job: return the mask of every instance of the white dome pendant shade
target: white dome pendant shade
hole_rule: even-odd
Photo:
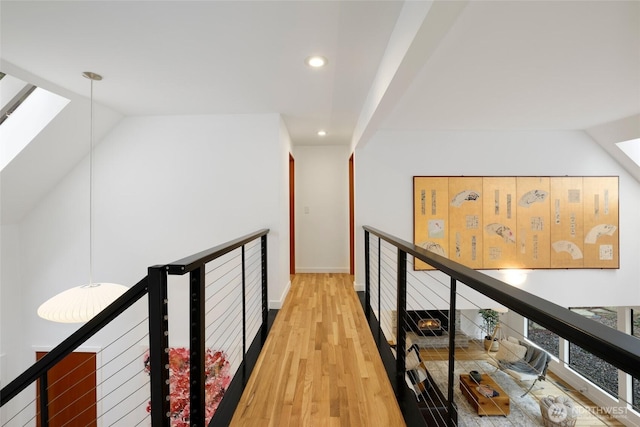
[[[101,75],[91,72],[84,72],[83,76],[91,81],[90,103],[89,176],[89,284],[78,286],[59,293],[40,305],[37,311],[38,316],[46,320],[63,323],[74,323],[87,322],[127,291],[128,287],[112,283],[94,283],[92,279],[93,275],[93,223],[92,216],[93,194],[93,82],[103,80]]]
[[[38,316],[46,320],[63,323],[74,323],[87,322],[128,290],[126,286],[110,283],[94,283],[75,287],[62,292],[54,296],[42,304],[37,311]]]

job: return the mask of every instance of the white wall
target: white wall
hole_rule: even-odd
[[[364,285],[363,225],[369,225],[409,241],[413,241],[413,196],[412,177],[419,175],[509,175],[513,176],[602,175],[619,175],[620,224],[620,270],[534,270],[529,272],[526,281],[520,287],[563,306],[615,305],[637,305],[640,301],[640,266],[637,256],[640,251],[640,184],[615,162],[602,148],[582,131],[538,132],[429,132],[388,131],[378,133],[366,147],[356,151],[356,282],[358,286]],[[486,271],[491,275],[503,280],[503,273],[499,271]],[[460,308],[471,308],[465,306],[465,301],[460,301]]]
[[[96,148],[94,156],[93,282],[113,282],[132,286],[147,274],[147,267],[173,261],[262,228],[270,228],[268,273],[270,306],[279,308],[288,284],[288,205],[282,201],[286,197],[289,138],[278,115],[254,115],[130,117],[121,121]],[[36,308],[59,291],[88,282],[88,159],[84,159],[17,227],[19,231],[2,227],[2,266],[18,258],[22,275],[16,283],[15,273],[10,276],[11,296],[22,294],[22,299],[11,300],[19,307],[19,315],[11,321],[21,325],[20,335],[11,335],[17,341],[8,341],[3,338],[12,326],[4,321],[1,353],[7,353],[9,366],[16,360],[20,371],[34,362],[33,346],[49,347],[57,344],[79,327],[48,322],[37,317]],[[105,334],[92,340],[86,345],[101,347],[113,337]],[[3,301],[8,282],[3,273]]]
[[[349,186],[348,161],[350,153],[346,146],[296,146],[293,151],[295,162],[295,194],[296,272],[320,273],[324,272],[349,273]]]
[[[19,261],[19,228],[14,225],[7,225],[1,227],[0,252],[2,259],[0,266],[0,280],[3,285],[0,289],[0,325],[13,325],[15,318],[20,317],[21,294]],[[9,358],[5,354],[11,346],[22,341],[22,335],[19,328],[9,327],[2,327],[0,330],[0,362],[0,387],[5,386],[8,382],[9,378],[8,374],[13,370],[9,363]]]
[[[365,148],[356,150],[356,287],[364,286],[363,225],[369,225],[411,242],[413,238],[413,194],[412,177],[419,175],[448,176],[472,175],[481,176],[552,176],[571,175],[580,176],[619,175],[619,208],[620,270],[528,270],[522,289],[566,307],[593,306],[636,306],[640,301],[640,265],[638,258],[640,247],[640,185],[593,140],[586,133],[578,131],[551,132],[397,132],[379,132]],[[457,307],[462,309],[462,328],[471,335],[477,335],[477,307],[487,307],[483,297],[467,292],[464,285],[458,285],[468,299],[457,298]],[[447,279],[444,275],[409,271],[409,282],[441,289],[441,295],[429,297],[434,306],[448,301]],[[586,394],[588,398],[605,408],[616,410],[616,414],[624,414],[621,420],[629,425],[638,425],[640,419],[616,400],[588,385]],[[585,381],[555,362],[552,370],[578,389],[585,387]],[[522,317],[510,312],[503,318],[509,331],[523,331]],[[484,272],[508,283],[511,279],[506,271],[493,270]]]

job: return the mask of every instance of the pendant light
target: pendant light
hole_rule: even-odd
[[[93,196],[92,192],[93,182],[93,82],[103,80],[101,75],[91,72],[84,72],[83,76],[91,80],[90,109],[90,140],[89,165],[89,283],[69,289],[54,296],[38,307],[37,313],[40,317],[51,321],[65,323],[76,323],[88,321],[128,290],[126,286],[110,283],[93,283],[93,225],[92,212]]]

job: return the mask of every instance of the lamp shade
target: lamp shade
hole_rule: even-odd
[[[37,313],[41,318],[55,322],[66,323],[78,323],[88,321],[114,301],[128,290],[126,286],[110,283],[93,283],[72,288],[58,294],[46,301],[38,308]]]

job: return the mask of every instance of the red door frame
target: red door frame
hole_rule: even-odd
[[[350,274],[354,276],[354,263],[355,233],[354,210],[354,188],[355,182],[354,173],[354,157],[353,152],[349,159],[349,224],[350,246]]]
[[[295,205],[295,161],[290,152],[289,157],[289,215],[290,253],[290,274],[293,275],[295,274]]]

